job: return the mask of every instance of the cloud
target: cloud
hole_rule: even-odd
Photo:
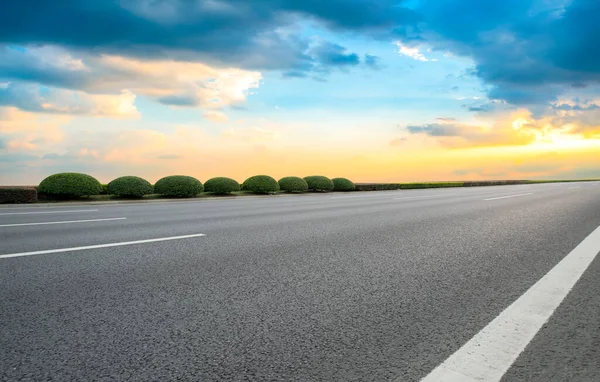
[[[485,147],[494,146],[503,146],[526,145],[535,142],[538,136],[536,128],[528,124],[528,120],[525,120],[516,128],[506,121],[501,121],[497,123],[492,127],[488,127],[466,124],[450,119],[437,119],[438,122],[419,125],[408,125],[406,128],[409,133],[414,134],[421,134],[433,138],[443,146],[450,148]]]
[[[125,0],[117,2],[90,2],[86,0],[67,0],[51,5],[41,0],[34,0],[25,5],[15,1],[4,6],[0,19],[0,40],[17,45],[40,45],[63,46],[71,50],[97,52],[104,54],[145,58],[173,57],[179,60],[203,61],[212,65],[240,67],[253,70],[309,70],[315,63],[313,58],[307,54],[310,42],[291,31],[295,27],[309,22],[333,31],[354,31],[380,38],[391,35],[395,27],[407,23],[413,23],[416,17],[415,12],[398,4],[396,0],[381,0],[375,3],[365,0],[300,1],[294,0],[253,0],[249,1],[227,0]]]
[[[546,105],[574,87],[579,88],[597,83],[600,79],[600,52],[596,48],[600,42],[600,29],[597,20],[600,15],[600,2],[592,0],[554,0],[550,1],[520,0],[494,1],[462,0],[448,1],[422,0],[417,10],[423,17],[418,29],[402,39],[408,41],[417,40],[430,46],[435,50],[448,51],[457,56],[465,56],[473,59],[475,65],[473,73],[487,84],[490,98],[500,99],[519,106]]]
[[[203,117],[208,120],[215,122],[225,122],[229,121],[229,119],[227,115],[222,112],[213,110],[209,111],[207,111],[203,113]]]
[[[25,111],[62,114],[120,117],[125,118],[134,118],[139,116],[138,111],[134,105],[135,95],[125,90],[117,94],[97,94],[93,95],[80,91],[74,91],[63,89],[50,88],[30,83],[10,83],[6,88],[0,88],[0,106],[13,106]]]
[[[308,77],[308,74],[306,72],[294,70],[290,70],[292,71],[287,71],[282,74],[284,76],[282,77],[291,78],[304,78]]]
[[[262,73],[233,68],[215,68],[201,63],[176,61],[171,59],[143,60],[111,55],[94,55],[68,52],[58,47],[29,48],[24,51],[6,48],[0,50],[0,80],[10,81],[6,87],[0,88],[0,104],[17,106],[23,110],[72,114],[136,116],[137,112],[133,104],[137,94],[169,106],[215,108],[244,103],[251,90],[258,87],[262,78]]]
[[[491,108],[489,104],[478,104],[474,105],[463,105],[468,108],[467,109],[467,110],[473,112],[487,112],[491,110]]]
[[[326,68],[333,67],[345,67],[358,65],[360,61],[358,54],[349,52],[343,47],[337,44],[329,42],[321,42],[311,50],[311,55],[314,56],[317,61]]]
[[[366,66],[372,69],[377,70],[381,69],[382,68],[381,63],[381,58],[373,55],[368,54],[364,54],[364,62]]]
[[[399,54],[409,57],[415,60],[424,62],[433,61],[438,61],[435,59],[429,59],[424,56],[420,51],[420,50],[418,46],[414,47],[411,47],[404,44],[398,41],[394,43],[399,49]]]
[[[439,1],[353,0],[311,1],[283,0],[195,0],[131,0],[100,2],[73,0],[54,2],[34,0],[26,3],[15,1],[6,4],[0,17],[0,41],[13,45],[57,47],[82,55],[126,56],[146,60],[164,60],[166,56],[180,61],[203,62],[212,67],[234,67],[257,71],[278,70],[290,77],[314,77],[309,73],[323,71],[324,66],[348,68],[361,61],[357,54],[330,48],[340,45],[328,43],[319,51],[313,51],[312,40],[304,37],[307,24],[336,33],[347,33],[387,41],[396,41],[401,54],[422,61],[431,60],[417,47],[426,46],[450,56],[468,57],[474,61],[473,74],[485,83],[490,97],[521,106],[548,104],[570,89],[580,89],[600,81],[600,28],[596,21],[600,13],[600,2],[592,0],[517,0],[495,1],[465,0]],[[48,51],[46,55],[58,58],[18,66],[4,57],[0,60],[0,72],[29,81],[43,81],[51,86],[82,88],[86,86],[85,61]],[[182,105],[184,101],[192,102],[192,97],[166,95],[162,102]],[[71,74],[57,69],[55,62],[71,68]]]
[[[593,104],[585,104],[583,105],[579,104],[559,103],[561,104],[557,104],[553,105],[553,108],[557,110],[566,111],[581,111],[596,110],[600,109],[600,106],[596,104],[592,103]]]

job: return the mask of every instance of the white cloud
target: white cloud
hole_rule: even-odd
[[[438,60],[436,59],[429,59],[423,55],[420,51],[419,47],[410,47],[398,41],[394,43],[399,49],[399,54],[406,56],[418,61],[427,62],[431,61],[433,62]]]
[[[117,89],[126,89],[136,94],[143,95],[165,104],[176,106],[198,107],[212,109],[216,109],[231,105],[243,103],[251,93],[250,89],[259,87],[262,76],[260,72],[256,72],[232,68],[214,68],[202,63],[165,60],[150,60],[144,61],[118,56],[102,56],[95,64],[98,68],[96,72],[97,78],[90,86],[94,91],[113,91]]]
[[[118,94],[89,94],[82,91],[76,91],[65,89],[46,87],[42,87],[38,85],[18,82],[10,83],[6,88],[0,88],[0,106],[12,106],[24,111],[44,113],[97,116],[106,116],[114,118],[135,118],[140,116],[134,104],[136,96],[130,92],[125,90]]]
[[[4,98],[12,101],[1,103],[32,111],[76,114],[131,115],[137,112],[132,104],[136,96],[144,96],[163,104],[176,107],[195,107],[213,110],[245,102],[252,89],[259,87],[262,76],[260,72],[231,68],[217,68],[198,62],[152,59],[135,59],[122,56],[94,54],[70,51],[56,47],[27,47],[24,52],[0,47],[0,97],[9,90],[28,92],[30,96]],[[11,76],[15,68],[23,68],[37,78],[38,85],[33,85],[19,77]],[[40,102],[35,107],[31,95]]]

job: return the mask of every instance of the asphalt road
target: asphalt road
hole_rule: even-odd
[[[418,381],[429,374],[488,325],[600,226],[600,186],[599,182],[470,188],[228,199],[139,204],[20,206],[0,206],[0,381],[211,381],[216,380],[255,381]],[[505,373],[503,381],[600,381],[600,260],[596,258],[561,304]]]

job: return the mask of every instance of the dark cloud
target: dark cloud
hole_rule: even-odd
[[[0,18],[0,43],[19,45],[49,44],[63,46],[72,49],[140,57],[194,59],[252,69],[309,70],[315,65],[345,66],[358,63],[358,56],[352,53],[337,55],[333,52],[321,52],[316,59],[307,54],[310,43],[285,29],[301,20],[312,20],[331,30],[358,32],[376,37],[390,37],[394,28],[402,23],[412,23],[417,17],[415,12],[402,6],[398,0],[382,0],[375,2],[364,0],[305,0],[219,0],[126,0],[122,1],[66,0],[51,2],[44,0],[33,0],[25,2],[15,1],[4,4]],[[30,75],[30,70],[12,75],[23,77]],[[56,82],[63,83],[69,79],[57,78]]]
[[[431,123],[433,124],[417,125],[408,125],[407,128],[408,131],[413,134],[417,134],[422,133],[434,137],[445,137],[460,136],[462,131],[461,125],[453,123]]]
[[[544,104],[554,101],[570,88],[586,86],[600,81],[600,52],[597,48],[600,44],[600,2],[596,0],[550,1],[520,0],[489,1],[470,0],[423,0],[419,9],[424,18],[416,35],[436,49],[450,51],[456,54],[473,58],[475,65],[473,73],[489,85],[489,98],[500,99],[512,104],[525,106]]]
[[[381,59],[378,57],[373,55],[365,54],[364,57],[364,64],[372,69],[378,70],[382,68],[381,63]]]
[[[570,105],[572,104],[562,104],[554,105],[553,108],[557,110],[566,111],[580,111],[595,110],[599,110],[600,106],[596,104],[590,103],[592,104],[579,105],[581,104]]]
[[[475,112],[487,112],[491,110],[490,105],[486,104],[481,104],[477,105],[464,105],[462,106],[466,107],[468,111]]]
[[[173,106],[194,106],[198,105],[199,101],[195,95],[184,96],[174,95],[169,96],[161,97],[156,100],[163,104]]]
[[[355,53],[349,52],[343,47],[337,44],[329,42],[323,42],[311,50],[311,54],[316,60],[319,63],[325,68],[334,67],[349,67],[358,65],[360,62],[359,56]]]
[[[333,43],[324,43],[315,48],[293,28],[308,20],[332,31],[356,34],[386,41],[401,40],[407,44],[428,44],[434,49],[472,58],[475,64],[471,74],[481,79],[487,86],[489,97],[520,106],[544,105],[555,101],[568,90],[586,87],[600,82],[600,10],[600,0],[513,0],[493,1],[471,0],[420,0],[416,8],[408,7],[413,1],[391,0],[196,0],[133,0],[111,1],[83,0],[30,0],[5,2],[0,13],[0,44],[19,45],[55,45],[92,54],[116,54],[146,58],[171,58],[261,70],[280,70],[288,77],[312,77],[316,73],[355,66],[361,61],[359,55]],[[0,62],[0,71],[4,76],[35,82],[43,82],[51,86],[82,88],[87,80],[84,73],[71,75],[40,64],[9,62],[3,58]],[[377,60],[367,54],[362,62],[373,67]]]
[[[283,77],[290,78],[304,78],[308,77],[308,74],[305,72],[294,70],[290,71],[287,71],[282,74]]]

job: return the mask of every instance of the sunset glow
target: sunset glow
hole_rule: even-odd
[[[234,7],[230,1],[199,1],[197,7],[165,0],[155,9],[143,1],[97,5],[107,15],[125,15],[134,26],[115,23],[107,34],[102,19],[68,38],[57,32],[67,22],[77,29],[77,7],[62,2],[42,26],[27,24],[10,31],[0,26],[0,184],[36,184],[49,174],[66,170],[92,174],[105,183],[121,175],[140,175],[153,182],[165,175],[186,174],[205,180],[214,176],[229,176],[241,181],[252,175],[266,173],[275,177],[317,174],[348,177],[357,182],[528,178],[533,179],[600,178],[600,65],[583,67],[585,62],[600,63],[594,48],[571,44],[582,39],[577,24],[589,2],[571,1],[560,14],[545,12],[540,1],[490,7],[471,0],[458,1],[472,13],[453,11],[449,1],[381,1],[371,8],[369,1],[353,0],[353,13],[297,2],[283,2],[277,6],[251,1]],[[539,36],[556,23],[564,33],[557,48]],[[2,18],[17,17],[25,5],[6,4]],[[454,21],[448,25],[441,21],[449,17]]]

